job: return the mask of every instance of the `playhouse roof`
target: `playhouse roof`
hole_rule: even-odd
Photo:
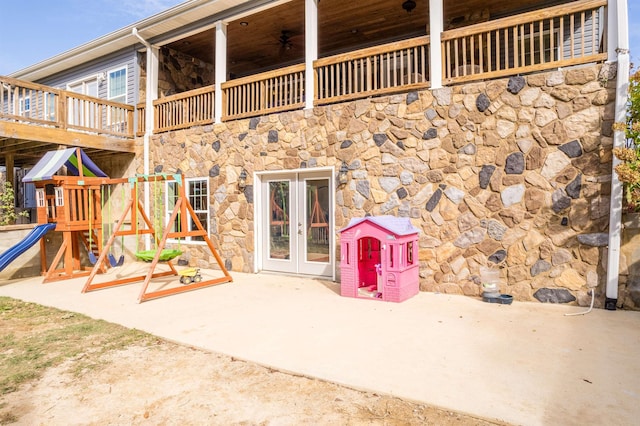
[[[50,151],[45,154],[23,179],[25,183],[52,179],[52,178],[60,169],[63,165],[67,167],[67,170],[70,175],[76,176],[80,175],[78,168],[78,151],[80,152],[82,167],[82,175],[86,177],[107,177],[107,175],[99,168],[95,164],[82,149],[76,148],[69,148],[61,150]]]
[[[384,215],[382,216],[369,216],[362,218],[352,218],[347,226],[339,231],[341,232],[345,231],[363,222],[370,222],[389,231],[390,231],[397,235],[407,235],[419,233],[419,229],[413,226],[409,218],[403,217],[397,217],[389,215]]]

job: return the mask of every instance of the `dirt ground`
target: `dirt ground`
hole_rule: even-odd
[[[403,401],[392,397],[357,391],[323,381],[291,375],[227,357],[160,341],[152,346],[135,345],[105,355],[97,368],[86,369],[77,376],[71,372],[75,359],[48,369],[41,378],[21,386],[19,390],[4,395],[1,400],[4,424],[45,425],[109,425],[132,424],[175,425],[460,425],[488,425],[493,423],[448,411]]]

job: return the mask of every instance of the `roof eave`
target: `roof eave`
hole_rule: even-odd
[[[137,28],[139,34],[144,38],[149,39],[184,26],[186,22],[194,21],[204,16],[209,16],[250,1],[251,0],[191,0],[98,38],[45,60],[10,74],[9,77],[29,81],[37,81],[73,67],[118,51],[127,47],[132,47],[140,43],[139,39],[132,34],[133,28]]]

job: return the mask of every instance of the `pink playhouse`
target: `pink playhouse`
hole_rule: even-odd
[[[348,226],[341,230],[341,295],[349,297],[368,298],[397,302],[403,301],[417,294],[419,290],[418,229],[411,224],[409,218],[390,216],[372,216],[363,218],[352,218]]]

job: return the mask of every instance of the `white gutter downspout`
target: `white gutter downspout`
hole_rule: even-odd
[[[145,130],[143,138],[143,171],[144,175],[150,175],[150,153],[149,151],[150,139],[153,134],[154,120],[154,114],[153,101],[157,99],[158,93],[157,89],[158,85],[158,64],[159,48],[152,45],[140,36],[135,26],[132,30],[132,34],[139,39],[146,48],[147,55],[146,58],[146,86],[145,91],[146,95],[145,104]],[[144,199],[143,203],[145,212],[150,212],[150,205],[149,182],[144,181]],[[145,250],[150,250],[150,235],[145,233]]]
[[[615,112],[614,122],[626,122],[626,111],[628,95],[630,59],[629,55],[628,28],[628,13],[626,0],[609,0],[609,11],[608,30],[610,39],[608,45],[613,45],[611,39],[613,35],[612,30],[617,28],[615,52],[617,56],[617,66]],[[617,305],[618,293],[619,265],[621,233],[621,223],[623,188],[614,169],[612,171],[608,253],[605,310],[615,310]],[[625,132],[620,130],[614,130],[613,147],[624,147],[626,140]],[[614,156],[612,164],[613,169],[621,162]],[[609,59],[613,59],[613,52],[609,52]]]

